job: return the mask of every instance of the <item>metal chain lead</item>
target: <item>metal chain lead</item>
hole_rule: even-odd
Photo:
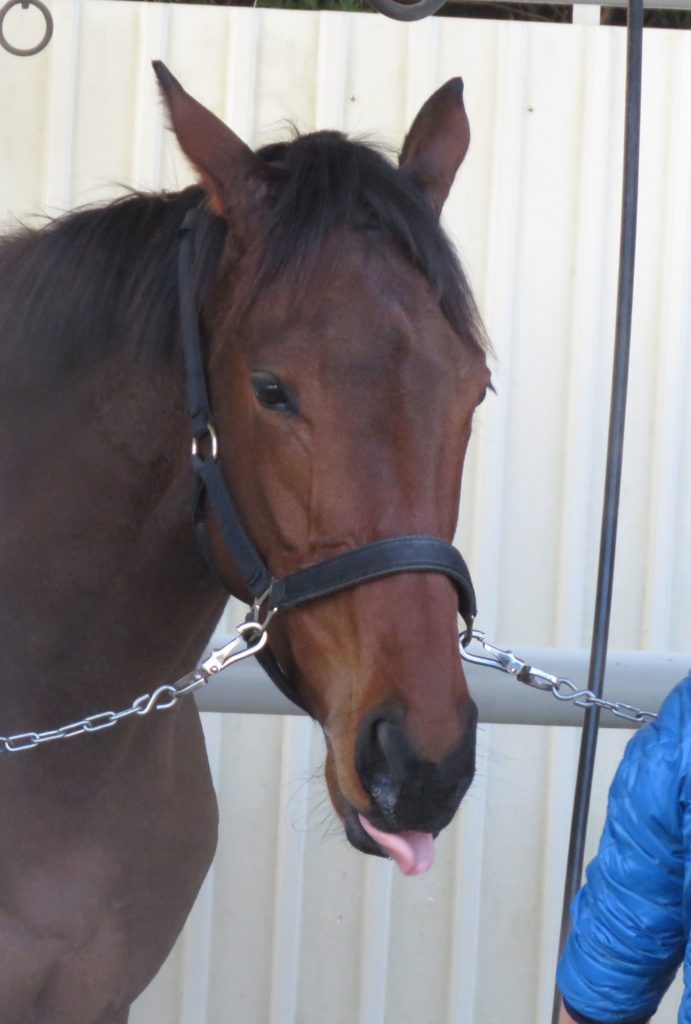
[[[175,683],[162,685],[150,693],[146,693],[136,698],[129,707],[118,711],[102,711],[52,730],[24,732],[10,736],[0,736],[0,748],[9,753],[32,749],[46,743],[111,728],[120,722],[135,716],[143,717],[153,712],[172,708],[180,700],[207,684],[210,679],[224,669],[259,652],[267,642],[266,623],[248,621],[236,627],[237,636],[221,648],[213,651],[199,668],[178,679]]]
[[[620,718],[637,723],[641,723],[656,719],[657,714],[620,701],[612,701],[598,697],[589,689],[580,689],[569,679],[557,676],[529,665],[518,657],[513,652],[499,647],[487,641],[483,632],[474,629],[470,634],[461,634],[459,648],[462,659],[470,663],[492,668],[514,676],[524,684],[551,694],[558,700],[572,703],[576,706],[584,708],[591,706],[596,706]],[[487,655],[473,654],[467,648],[472,641],[480,643]]]
[[[165,684],[134,699],[130,706],[119,711],[102,711],[52,730],[23,732],[9,736],[0,736],[0,749],[12,753],[35,748],[45,743],[112,728],[120,722],[135,716],[144,717],[152,712],[171,708],[180,700],[207,684],[210,679],[224,669],[259,652],[267,642],[268,617],[264,622],[250,621],[240,624],[235,638],[218,650],[214,650],[198,669],[185,675],[172,684]],[[461,635],[459,645],[461,657],[467,662],[496,669],[513,676],[526,685],[550,693],[557,699],[581,707],[596,706],[620,718],[637,723],[657,719],[657,714],[623,702],[599,698],[589,689],[580,689],[570,680],[529,665],[511,651],[498,647],[486,640],[483,632],[474,630]],[[480,643],[487,654],[473,654],[467,648],[472,641]]]

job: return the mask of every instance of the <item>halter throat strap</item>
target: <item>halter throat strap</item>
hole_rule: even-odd
[[[210,504],[226,547],[254,603],[270,611],[293,608],[361,584],[395,574],[415,572],[442,573],[456,586],[460,613],[470,631],[476,614],[475,594],[467,565],[457,549],[440,538],[424,535],[399,536],[376,541],[323,561],[279,579],[274,578],[246,531],[233,500],[219,460],[218,444],[208,391],[200,329],[200,313],[194,276],[194,230],[203,211],[197,207],[188,211],[179,230],[178,281],[181,341],[186,369],[187,400],[192,429],[192,466],[197,482],[194,524],[200,548],[214,574],[230,590],[214,564],[205,517],[205,499]],[[300,707],[304,705],[295,687],[280,667],[271,651],[265,647],[256,658],[282,693]]]

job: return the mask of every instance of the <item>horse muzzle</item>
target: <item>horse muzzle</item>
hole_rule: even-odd
[[[434,856],[433,843],[438,833],[451,822],[474,777],[477,712],[475,704],[471,702],[464,707],[464,721],[461,737],[455,748],[438,763],[420,756],[406,732],[404,714],[395,706],[385,706],[375,709],[363,718],[359,728],[355,751],[355,765],[362,786],[372,800],[370,806],[362,813],[349,804],[344,811],[344,823],[349,842],[362,852],[392,857],[404,874],[420,874],[430,866]]]

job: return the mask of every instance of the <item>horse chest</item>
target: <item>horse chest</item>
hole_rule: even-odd
[[[126,1009],[161,965],[182,926],[213,855],[216,836],[216,807],[198,727],[192,727],[193,707],[178,726],[144,736],[143,722],[134,723],[133,740],[119,769],[80,800],[67,798],[66,782],[58,801],[59,787],[33,798],[31,814],[26,815],[27,794],[4,794],[7,826],[0,841],[0,908],[0,1021],[10,1024],[119,1024]],[[170,765],[164,780],[149,770],[150,759]]]

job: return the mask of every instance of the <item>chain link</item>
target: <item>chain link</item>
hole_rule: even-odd
[[[462,659],[470,663],[493,668],[514,676],[524,684],[551,694],[559,701],[573,703],[575,706],[585,708],[593,706],[609,712],[618,717],[638,724],[657,719],[657,714],[620,701],[611,701],[598,696],[590,689],[580,689],[569,679],[557,676],[529,665],[518,657],[511,651],[498,647],[485,639],[485,633],[475,629],[469,634],[461,634],[459,648]],[[467,649],[472,641],[478,642],[488,654],[474,654]]]
[[[42,731],[30,731],[9,736],[0,736],[0,750],[11,753],[32,749],[46,743],[112,728],[120,722],[136,716],[143,717],[153,712],[172,708],[183,698],[188,696],[208,683],[210,678],[226,668],[259,652],[267,642],[266,623],[249,621],[239,625],[232,641],[212,653],[197,669],[185,675],[172,684],[163,684],[152,692],[143,694],[133,700],[130,706],[118,711],[102,711],[52,730]]]

